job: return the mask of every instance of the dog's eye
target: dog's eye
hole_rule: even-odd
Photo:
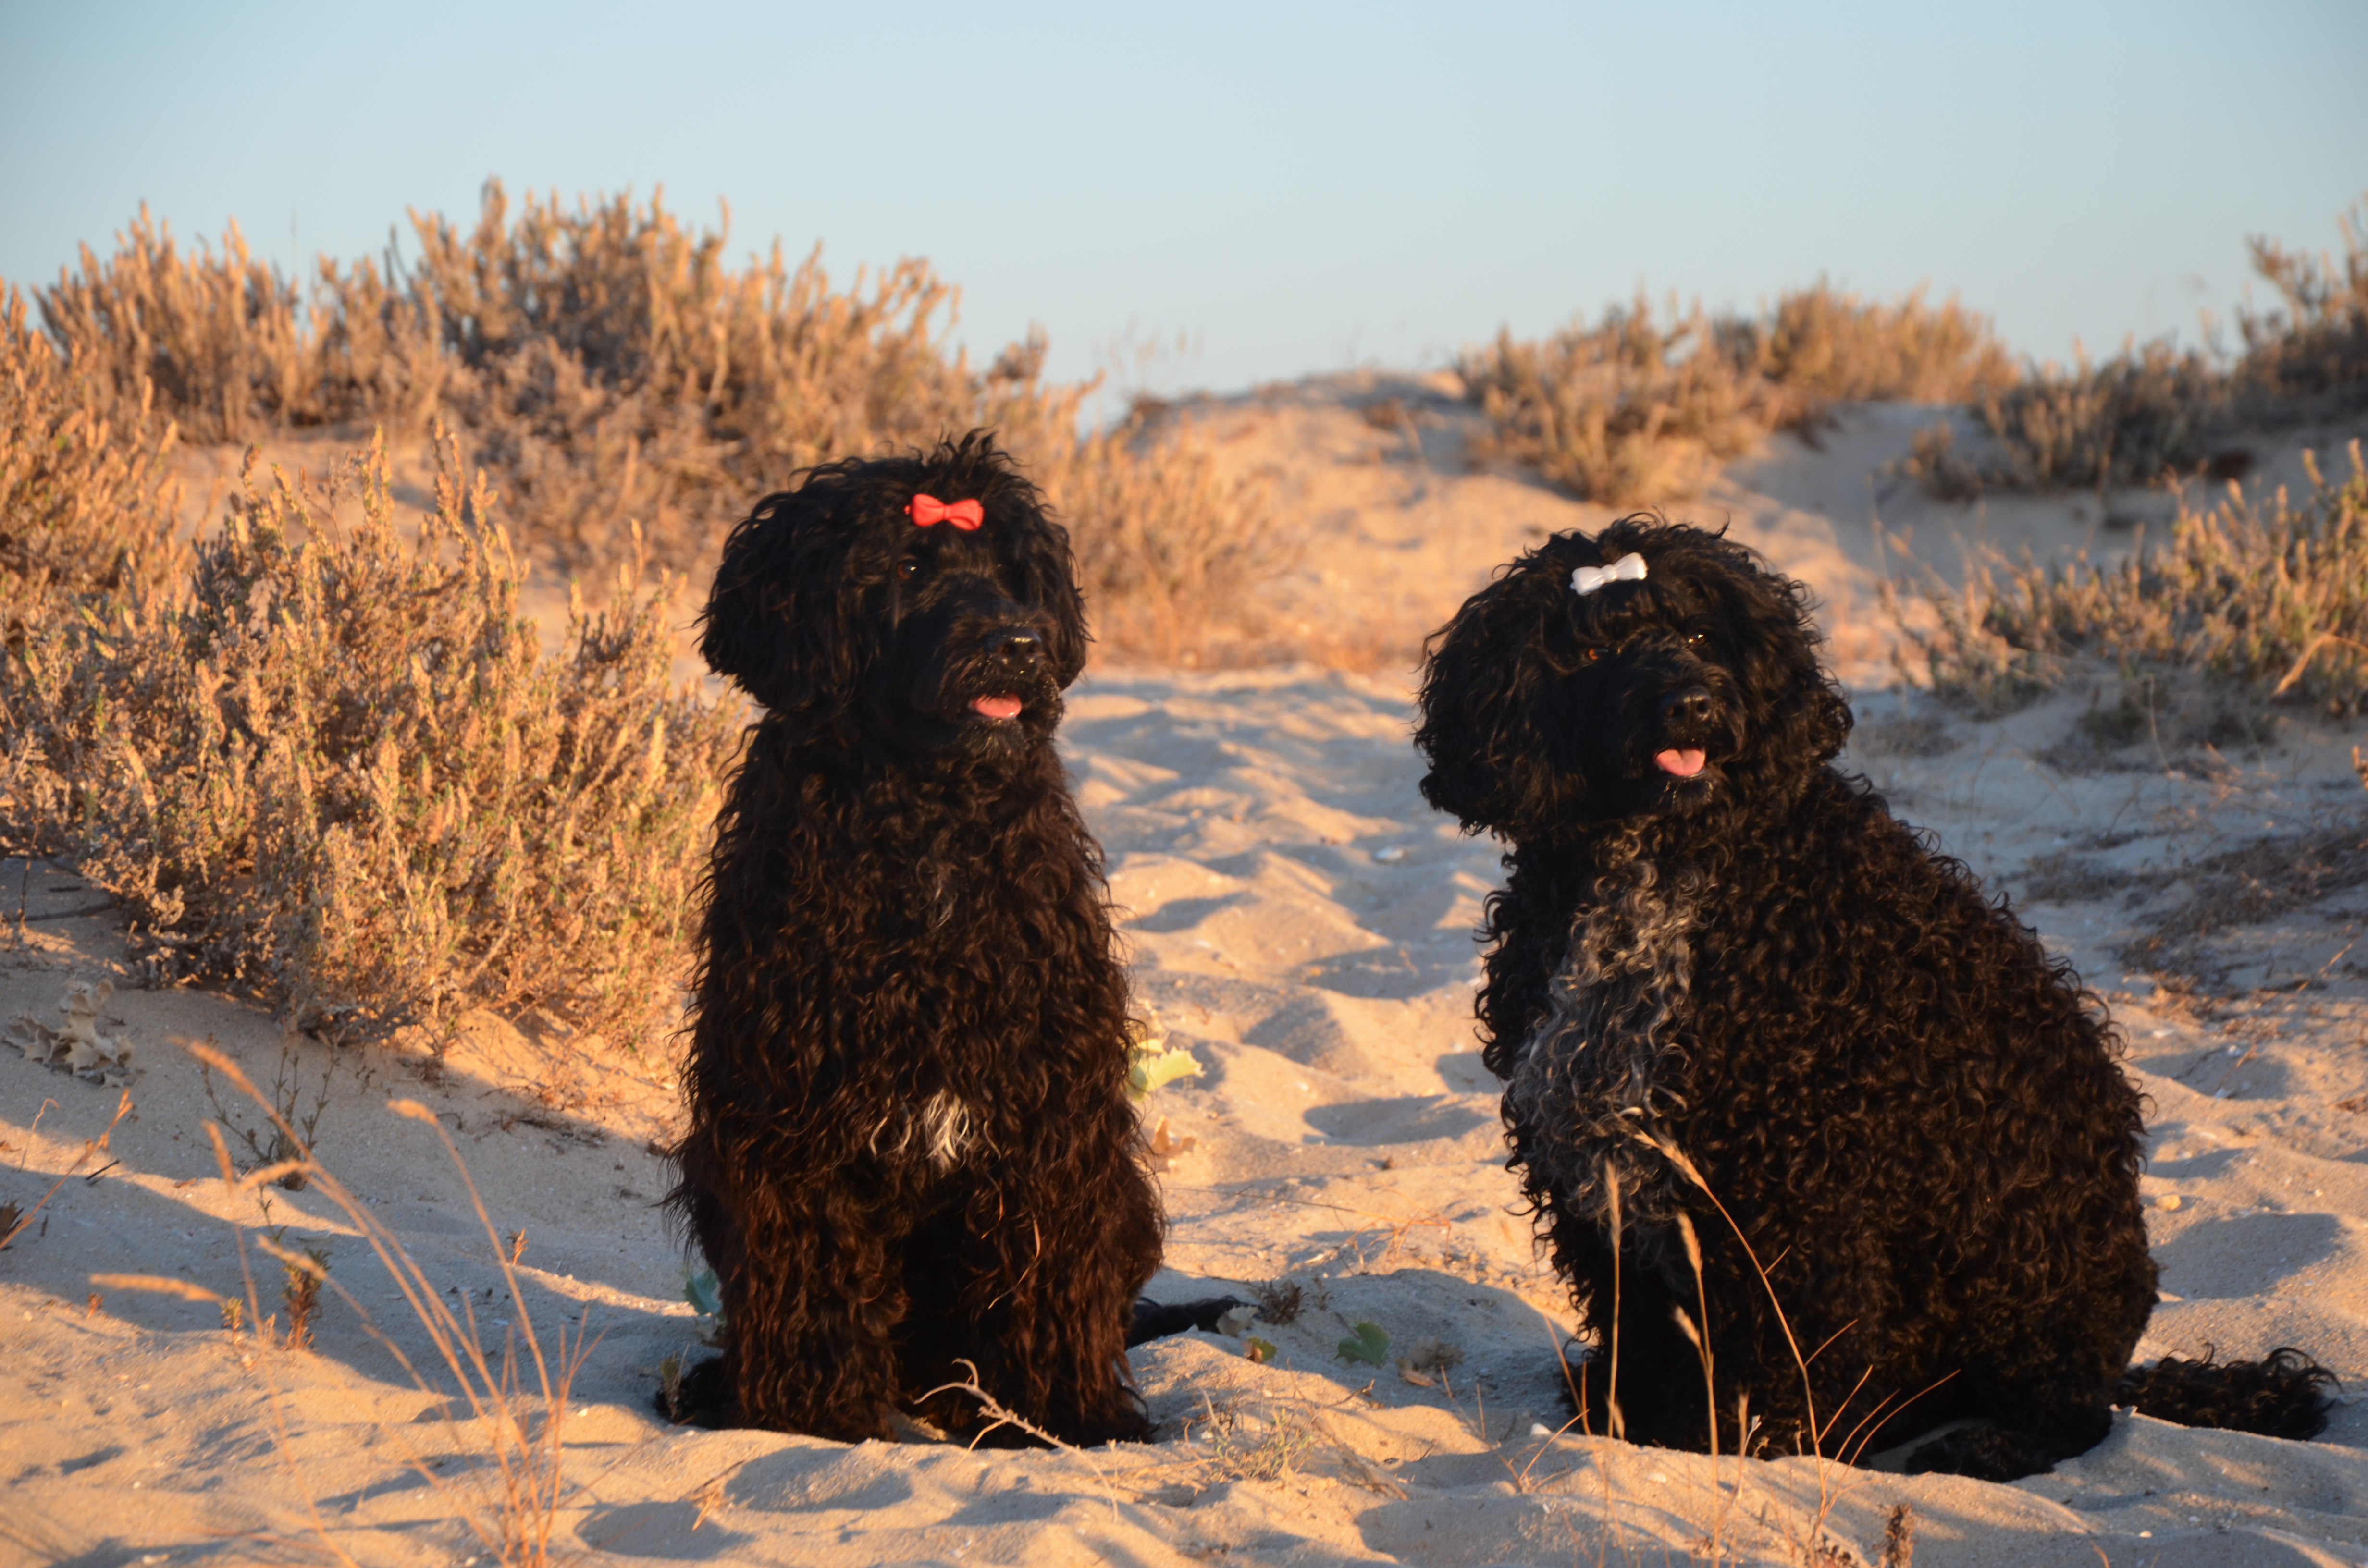
[[[916,579],[922,573],[922,563],[916,559],[908,557],[899,561],[894,569],[896,577],[901,581],[911,581]]]
[[[1686,647],[1691,651],[1700,652],[1706,643],[1707,636],[1705,632],[1696,631],[1686,635],[1684,642]]]
[[[1580,650],[1578,656],[1579,663],[1584,665],[1596,664],[1609,655],[1611,650],[1601,645],[1590,645]]]

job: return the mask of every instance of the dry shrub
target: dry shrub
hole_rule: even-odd
[[[112,593],[132,583],[156,584],[181,565],[172,540],[177,496],[168,478],[166,461],[178,433],[173,424],[152,415],[150,385],[135,382],[127,397],[92,393],[40,335],[28,325],[25,301],[12,290],[0,289],[0,625],[12,649],[21,644],[28,624],[78,595]]]
[[[1782,388],[1792,403],[1782,423],[1793,426],[1821,416],[1833,403],[1888,399],[1954,403],[1985,391],[2011,384],[2017,374],[2009,354],[1997,339],[1987,319],[1962,308],[1953,298],[1936,307],[1928,303],[1921,287],[1892,304],[1868,303],[1821,282],[1816,287],[1785,294],[1767,317],[1721,324],[1730,358]]]
[[[2285,301],[2283,310],[2238,315],[2245,348],[2236,361],[2160,342],[2127,347],[2112,360],[2033,368],[2018,385],[1984,392],[1969,408],[1987,437],[1987,451],[1970,458],[1958,452],[1946,425],[1919,435],[1909,468],[1938,495],[1964,498],[1988,489],[2028,490],[2150,484],[2183,473],[2237,477],[2251,460],[2234,441],[2247,429],[2285,427],[2368,408],[2368,200],[2338,220],[2346,249],[2342,261],[2291,251],[2258,235],[2248,241],[2254,270]]]
[[[107,263],[91,256],[43,297],[44,318],[80,374],[126,398],[145,376],[195,439],[251,439],[271,427],[365,417],[403,432],[445,418],[495,478],[527,551],[575,571],[634,558],[634,527],[655,561],[698,572],[755,498],[817,462],[927,444],[980,425],[996,426],[1037,476],[1076,538],[1106,638],[1166,656],[1234,614],[1268,529],[1259,490],[1222,479],[1190,441],[1152,441],[1136,426],[1091,437],[1076,428],[1082,388],[1045,382],[1042,335],[1011,346],[982,371],[947,346],[957,290],[913,259],[836,290],[816,253],[792,267],[780,247],[736,271],[725,263],[726,232],[689,229],[658,200],[510,199],[489,181],[473,229],[414,211],[416,265],[321,262],[309,308],[279,272],[250,258],[233,228],[216,253],[181,254],[143,212]]]
[[[1473,447],[1474,457],[1522,463],[1577,496],[1620,506],[1691,494],[1725,460],[1742,452],[1776,423],[1780,404],[1767,382],[1741,372],[1716,348],[1712,322],[1700,309],[1663,327],[1642,297],[1630,308],[1611,308],[1599,325],[1577,324],[1541,342],[1520,342],[1503,331],[1492,347],[1465,354],[1459,369],[1494,429]]]
[[[2248,241],[2255,271],[2285,301],[2285,311],[2239,317],[2247,347],[2240,372],[2254,399],[2283,405],[2300,418],[2346,413],[2368,404],[2368,198],[2338,219],[2345,252],[2340,267],[2330,257],[2287,251],[2274,240],[2258,236]]]
[[[1221,662],[1246,650],[1238,636],[1255,636],[1263,626],[1250,588],[1294,563],[1296,540],[1271,525],[1263,481],[1228,477],[1188,429],[1157,432],[1134,416],[1110,430],[1081,435],[1074,414],[1075,389],[1028,425],[1006,424],[1070,530],[1095,635],[1103,645],[1159,662]]]
[[[1576,324],[1539,343],[1519,342],[1504,332],[1491,347],[1465,353],[1458,368],[1495,428],[1476,455],[1524,463],[1576,495],[1618,506],[1673,500],[1696,492],[1724,460],[1741,454],[1772,428],[1813,432],[1837,402],[1878,398],[1957,399],[2011,379],[2008,362],[1987,323],[1950,301],[1936,309],[1918,291],[1892,305],[1870,303],[1822,283],[1784,296],[1764,318],[1713,317],[1699,308],[1657,323],[1647,300],[1608,311],[1600,324]]]
[[[1203,1397],[1206,1415],[1201,1426],[1210,1449],[1211,1464],[1221,1478],[1232,1481],[1277,1482],[1291,1476],[1315,1449],[1325,1435],[1307,1415],[1273,1402],[1263,1417],[1230,1404],[1221,1410]]]
[[[1973,414],[1992,440],[1992,454],[1979,461],[1959,455],[1946,424],[1918,434],[1909,467],[1934,494],[1946,497],[1973,496],[1987,488],[2034,490],[2143,484],[2203,464],[2229,412],[2228,379],[2203,355],[2155,342],[2097,366],[2082,360],[2067,370],[2050,366],[2035,369],[2018,385],[1984,394],[1972,404]]]
[[[12,848],[23,824],[13,803],[41,789],[48,765],[18,708],[28,646],[53,634],[59,619],[104,614],[125,594],[154,590],[186,565],[172,531],[180,494],[168,477],[167,460],[177,433],[171,422],[153,417],[144,383],[132,400],[80,382],[40,334],[28,327],[23,297],[0,288],[0,853]]]
[[[2297,696],[2333,716],[2356,716],[2368,702],[2368,472],[2357,440],[2349,447],[2349,476],[2330,483],[2311,460],[2312,492],[2297,503],[2285,490],[2250,498],[2233,484],[2221,503],[2199,512],[2183,496],[2168,543],[2148,549],[2142,539],[2123,564],[2101,571],[2082,556],[2061,565],[1991,563],[1975,573],[1962,592],[1933,585],[1924,596],[1937,612],[1938,627],[1919,631],[1901,617],[1902,632],[1918,648],[1934,687],[2000,710],[2056,685],[2075,654],[2093,654],[2142,667],[2192,668],[2231,682]]]
[[[433,510],[410,543],[395,529],[382,445],[352,461],[320,493],[250,474],[179,595],[137,594],[38,631],[0,670],[0,742],[28,762],[0,798],[0,821],[14,839],[74,858],[84,875],[123,898],[159,971],[222,976],[306,1010],[357,1006],[366,1027],[441,1019],[462,1006],[542,1007],[628,1044],[671,1022],[699,861],[736,729],[733,712],[668,685],[677,578],[645,591],[627,571],[608,610],[572,606],[564,653],[549,659],[516,608],[519,572],[481,477],[465,494],[448,443]],[[359,523],[344,528],[334,514],[344,498],[359,502]]]
[[[254,259],[233,222],[218,255],[203,245],[185,256],[144,205],[104,264],[84,244],[79,274],[66,275],[40,297],[44,322],[81,380],[122,400],[140,400],[148,385],[193,441],[219,442],[256,438],[276,425],[320,423],[323,417],[316,338],[300,319],[296,287],[274,267]]]
[[[499,182],[488,184],[475,229],[465,234],[439,214],[412,215],[422,257],[402,285],[434,312],[452,370],[442,398],[500,480],[529,538],[572,564],[618,559],[638,517],[657,558],[682,566],[697,561],[761,491],[778,486],[792,470],[889,445],[915,445],[976,422],[985,382],[1033,378],[1042,356],[1008,355],[984,379],[940,346],[955,291],[916,259],[835,292],[816,252],[791,269],[777,242],[766,260],[736,272],[724,265],[725,233],[689,231],[655,198],[643,208],[622,197],[563,208],[556,198],[526,198],[514,216]]]

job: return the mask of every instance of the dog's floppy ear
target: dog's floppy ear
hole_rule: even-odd
[[[1742,679],[1755,709],[1753,751],[1781,769],[1807,773],[1824,766],[1840,752],[1854,723],[1850,707],[1833,678],[1820,665],[1816,653],[1822,640],[1813,621],[1813,604],[1807,587],[1744,557],[1722,593],[1743,659]]]
[[[1546,782],[1542,774],[1544,737],[1533,733],[1538,685],[1550,676],[1531,653],[1548,619],[1560,606],[1567,573],[1533,553],[1465,603],[1448,625],[1427,641],[1416,746],[1430,765],[1419,787],[1431,807],[1452,814],[1466,830],[1504,827],[1525,817],[1540,802],[1530,800]]]
[[[780,713],[833,711],[852,703],[865,658],[863,618],[839,601],[851,591],[845,567],[856,519],[838,515],[854,507],[860,497],[825,473],[814,475],[802,489],[768,495],[728,535],[701,622],[700,652],[713,671],[737,682],[759,705]]]

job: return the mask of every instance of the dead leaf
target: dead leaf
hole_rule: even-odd
[[[1170,1169],[1174,1159],[1193,1150],[1199,1142],[1194,1136],[1171,1133],[1168,1119],[1161,1117],[1149,1142],[1152,1168],[1159,1173]]]
[[[64,1027],[54,1029],[28,1014],[21,1015],[9,1026],[6,1039],[29,1060],[62,1068],[87,1081],[120,1087],[130,1083],[131,1036],[122,1020],[105,1017],[104,1006],[115,993],[111,981],[73,983],[58,1005]]]

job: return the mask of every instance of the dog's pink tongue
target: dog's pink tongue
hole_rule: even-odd
[[[985,717],[996,720],[1009,720],[1017,717],[1021,711],[1022,702],[1016,695],[999,694],[977,698],[972,704],[974,710]]]
[[[1682,778],[1689,778],[1698,774],[1703,767],[1705,759],[1704,753],[1699,748],[1664,750],[1655,756],[1656,764],[1668,773]]]

